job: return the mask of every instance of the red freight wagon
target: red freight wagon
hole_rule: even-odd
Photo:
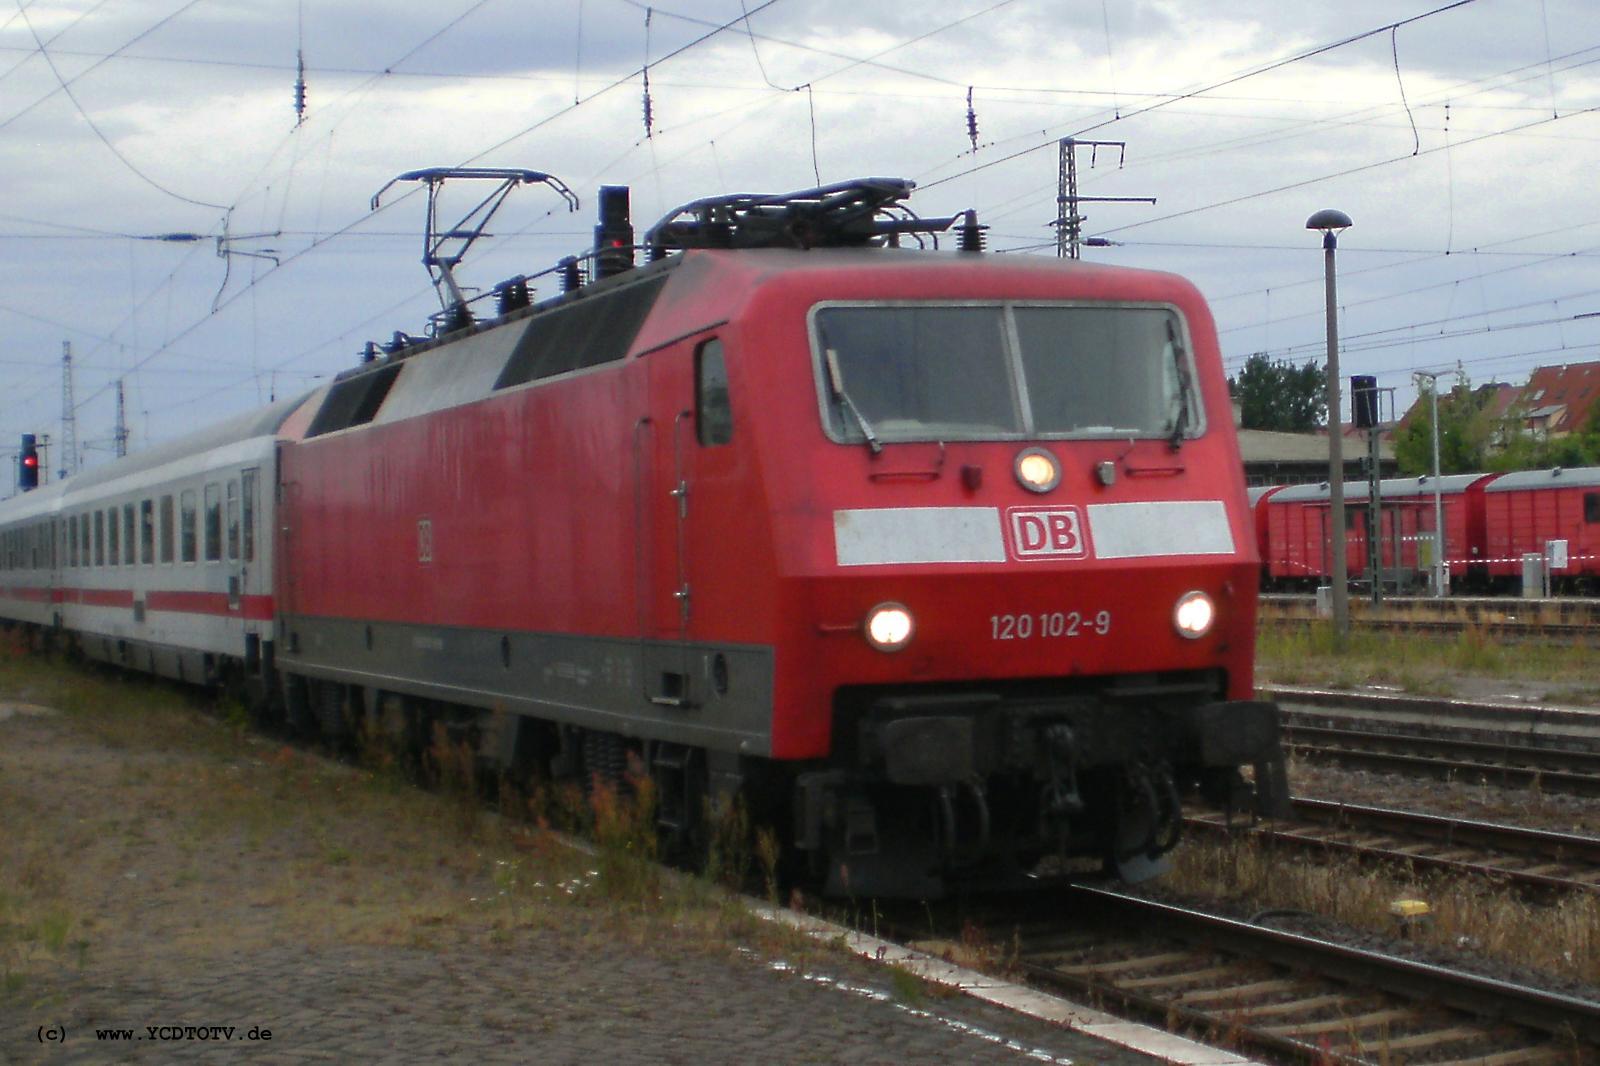
[[[1397,567],[1403,573],[1415,573],[1421,581],[1425,576],[1431,561],[1431,543],[1435,526],[1435,482],[1430,476],[1386,480],[1381,483],[1382,502],[1385,509],[1384,568]],[[1437,493],[1444,525],[1444,559],[1451,585],[1462,585],[1482,562],[1484,539],[1483,502],[1485,488],[1500,475],[1471,473],[1439,477]],[[1360,504],[1365,507],[1364,485]],[[1392,515],[1386,510],[1393,505]]]
[[[1290,586],[1323,583],[1332,575],[1328,530],[1330,502],[1328,484],[1290,486],[1263,500],[1267,510],[1264,567],[1271,582]],[[1415,585],[1425,581],[1431,550],[1420,545],[1432,541],[1435,524],[1433,480],[1424,478],[1386,479],[1379,484],[1383,511],[1380,546],[1382,567],[1386,580]],[[1464,580],[1468,567],[1480,556],[1483,541],[1481,507],[1483,489],[1496,475],[1470,474],[1441,476],[1438,486],[1444,521],[1446,562],[1453,584]],[[1368,484],[1351,481],[1345,485],[1347,571],[1352,579],[1368,579]]]
[[[1267,521],[1268,509],[1265,505],[1265,501],[1275,494],[1283,490],[1284,486],[1252,486],[1247,489],[1248,502],[1251,509],[1257,547],[1263,566],[1263,576],[1265,576],[1269,551]]]
[[[1600,466],[1509,473],[1500,477],[1484,489],[1486,563],[1490,578],[1499,585],[1521,579],[1523,554],[1545,554],[1552,542],[1565,542],[1565,566],[1551,566],[1551,578],[1558,587],[1592,587],[1600,577]]]
[[[1287,486],[1263,500],[1267,547],[1263,560],[1263,567],[1273,585],[1280,587],[1309,587],[1325,583],[1332,571],[1329,533],[1329,491],[1326,483]],[[1354,516],[1347,504],[1353,487],[1346,486],[1347,558],[1354,560],[1360,541],[1350,534]],[[1257,515],[1258,529],[1262,519]]]

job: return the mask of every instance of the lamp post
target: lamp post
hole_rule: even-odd
[[[1445,595],[1447,590],[1444,568],[1444,534],[1442,524],[1442,488],[1440,480],[1440,460],[1437,383],[1438,372],[1416,371],[1412,377],[1420,385],[1423,378],[1428,379],[1431,399],[1432,469],[1435,509],[1435,540],[1433,552],[1433,593],[1436,597]]]
[[[1331,589],[1333,620],[1336,638],[1342,641],[1349,633],[1348,575],[1343,482],[1342,428],[1335,272],[1336,235],[1354,224],[1348,215],[1335,209],[1324,209],[1311,216],[1306,223],[1306,229],[1322,231],[1325,263],[1327,350],[1326,362],[1329,445],[1330,533],[1332,561]]]

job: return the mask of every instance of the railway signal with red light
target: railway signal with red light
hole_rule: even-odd
[[[602,186],[599,191],[599,224],[595,227],[596,278],[606,278],[630,269],[634,266],[634,233],[630,219],[630,189],[626,186]]]
[[[38,487],[40,476],[40,463],[35,434],[25,432],[21,437],[19,477],[19,487],[25,492]]]

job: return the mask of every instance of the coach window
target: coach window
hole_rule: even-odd
[[[182,490],[180,498],[180,557],[182,562],[193,563],[197,561],[197,524],[198,518],[196,492],[192,490]]]
[[[117,508],[113,507],[104,512],[106,521],[107,531],[106,565],[117,566],[120,562],[120,538],[119,534],[120,528],[119,514]]]
[[[705,446],[723,445],[731,441],[733,426],[728,384],[722,345],[718,339],[710,339],[697,348],[695,356],[696,388],[696,429],[698,442]]]
[[[226,511],[227,557],[229,561],[238,561],[240,552],[240,515],[239,482],[235,479],[230,479],[226,484]]]
[[[155,529],[155,521],[154,500],[146,499],[140,502],[140,563],[149,565],[154,563]]]
[[[105,565],[105,511],[95,510],[94,515],[94,566],[99,567]]]
[[[123,565],[134,565],[136,561],[136,509],[133,503],[124,504],[122,509],[123,519]]]
[[[258,470],[253,468],[242,471],[242,556],[245,563],[253,562],[255,558],[255,517],[258,479]]]
[[[81,566],[86,567],[92,566],[91,531],[91,514],[83,513],[79,516],[81,553]]]
[[[70,567],[77,567],[79,563],[79,546],[78,523],[76,516],[72,516],[67,521],[66,531],[68,544],[66,553],[67,563]]]
[[[207,562],[221,561],[222,537],[222,508],[221,487],[219,483],[209,483],[204,486],[204,557]]]
[[[175,527],[173,495],[167,494],[160,498],[159,511],[160,533],[160,563],[171,564],[174,560]]]

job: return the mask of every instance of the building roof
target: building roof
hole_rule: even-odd
[[[1245,463],[1274,461],[1309,462],[1328,462],[1329,443],[1326,433],[1294,433],[1240,429],[1238,433],[1241,455]],[[1343,453],[1346,460],[1355,460],[1366,454],[1365,430],[1353,431],[1346,426]],[[1393,460],[1393,446],[1387,438],[1379,437],[1380,459]]]
[[[1518,402],[1531,413],[1526,417],[1550,419],[1548,429],[1554,435],[1572,433],[1581,427],[1600,398],[1600,361],[1536,368],[1522,391]]]

